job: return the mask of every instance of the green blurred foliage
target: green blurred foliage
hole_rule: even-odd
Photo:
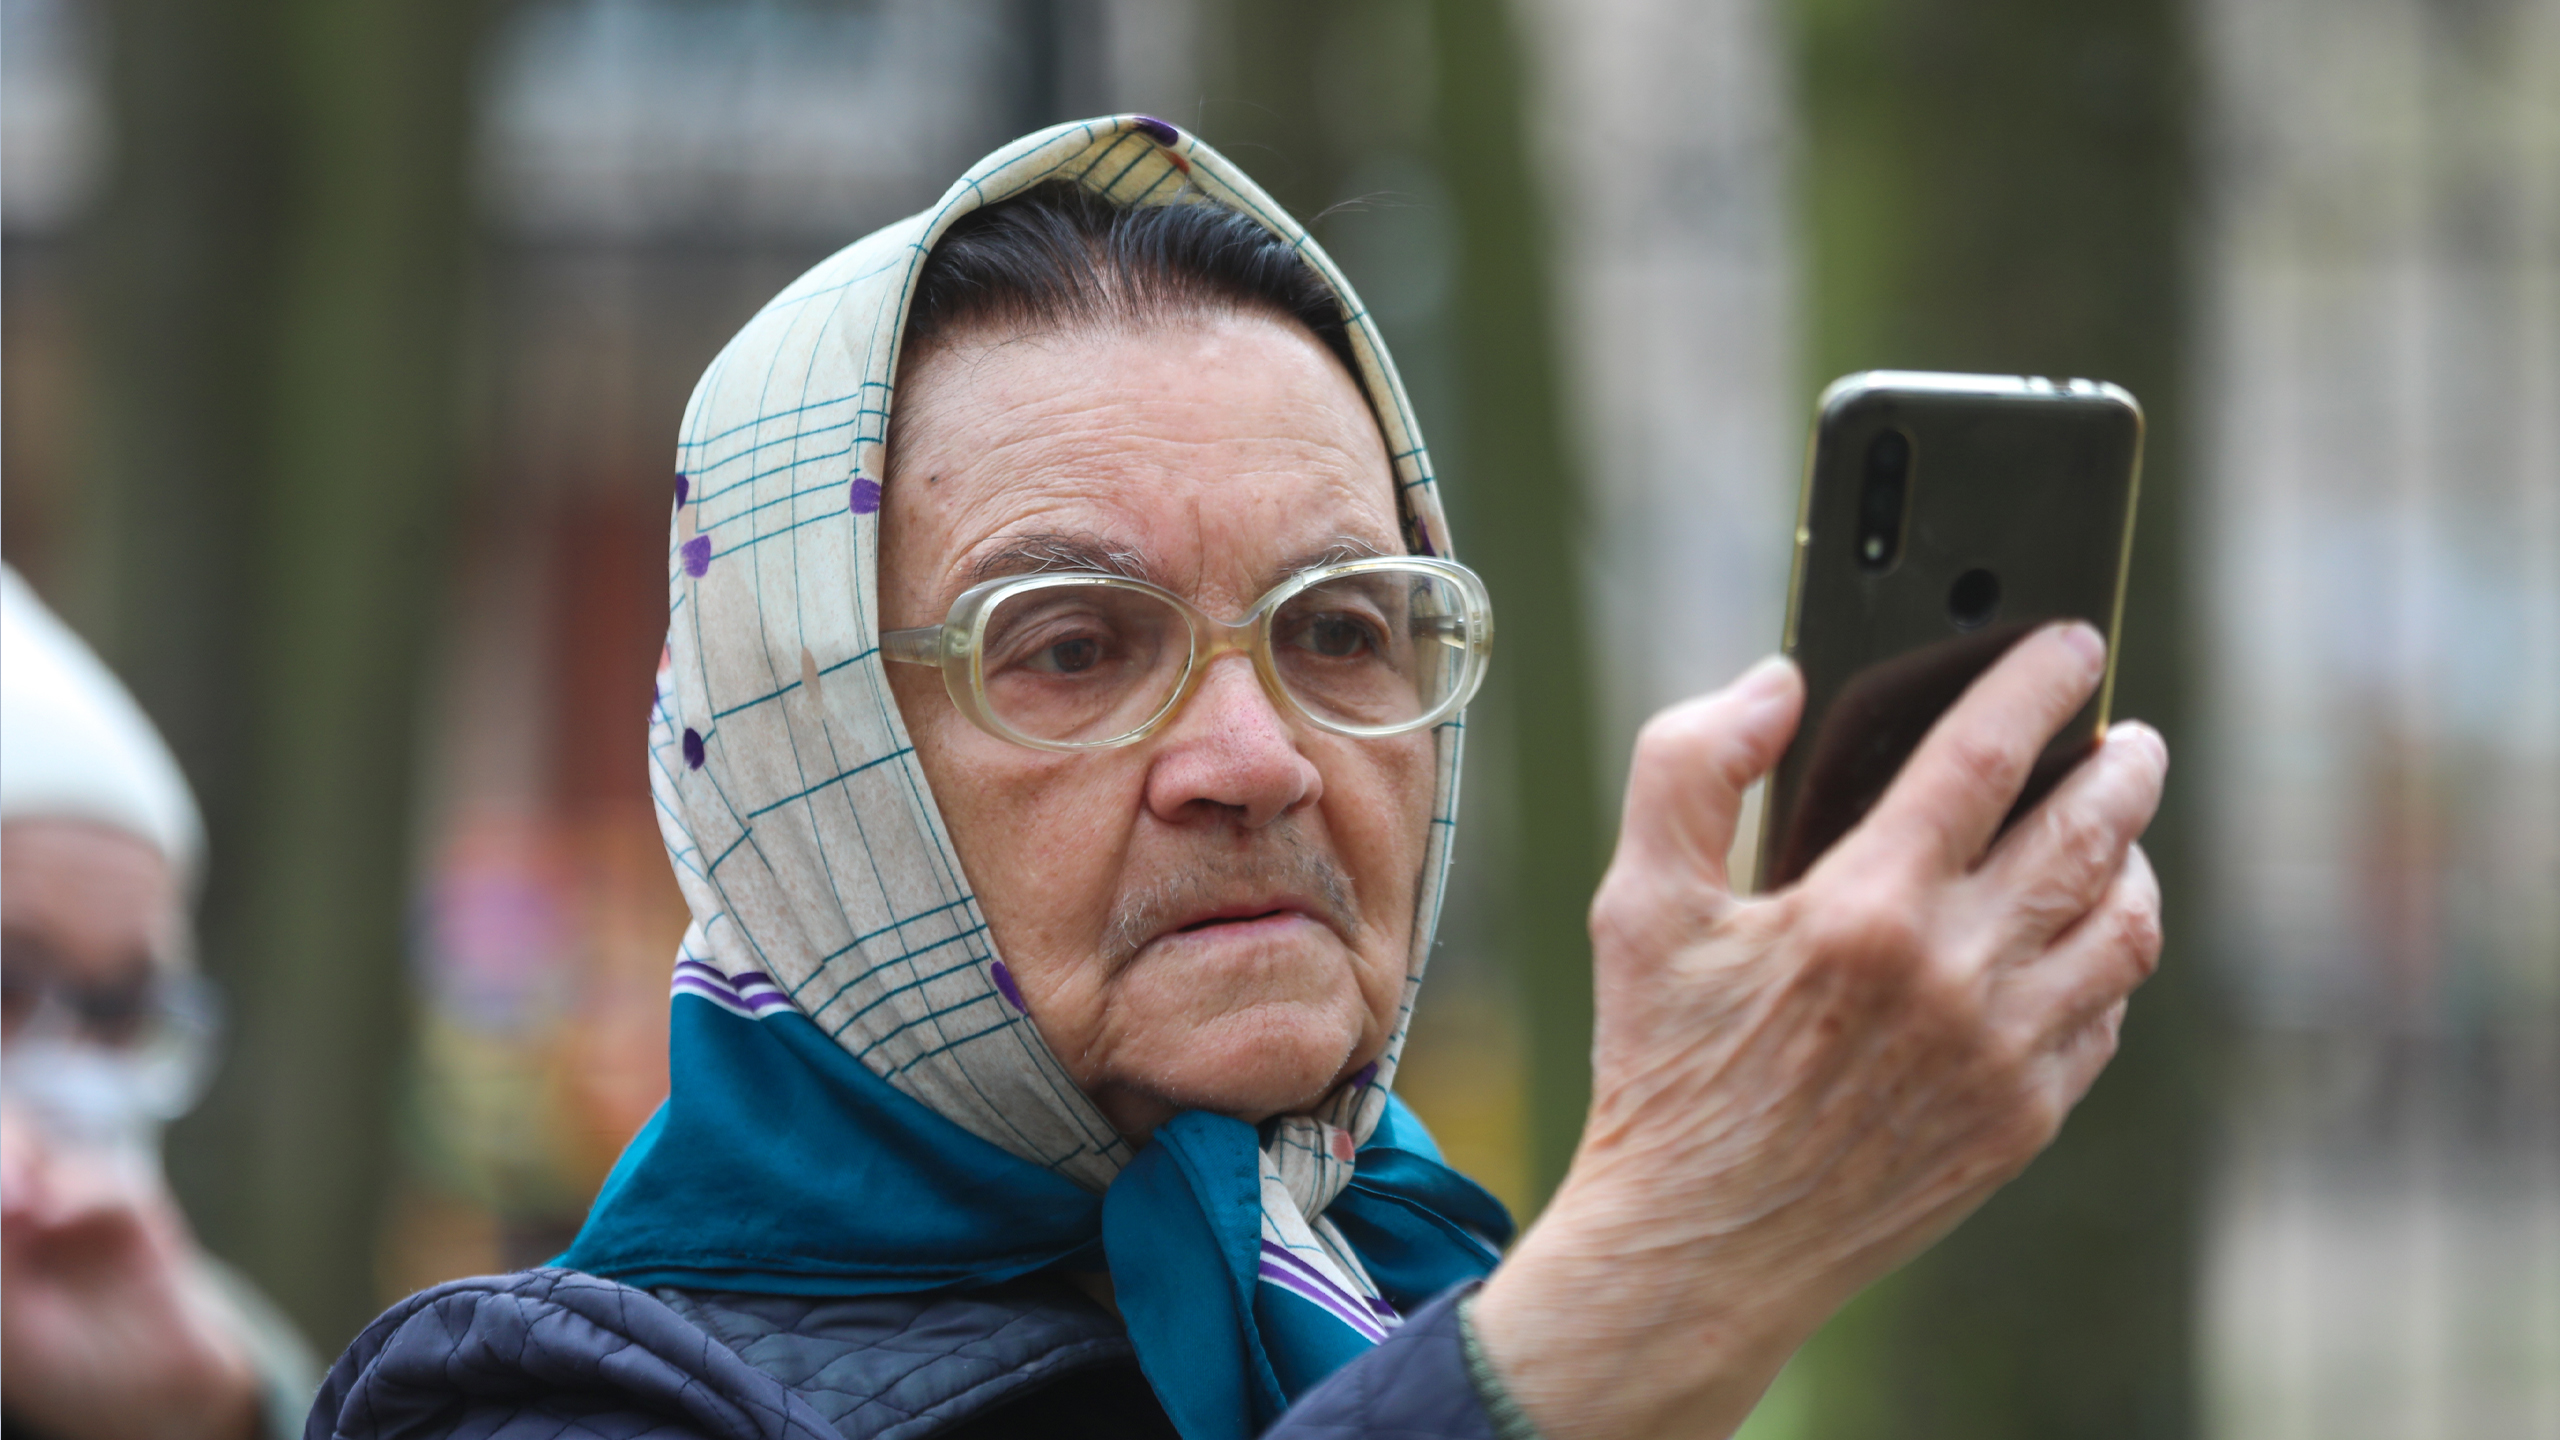
[[[1587,913],[1609,845],[1595,759],[1594,675],[1582,575],[1584,518],[1577,456],[1569,444],[1545,187],[1532,172],[1519,41],[1502,8],[1441,0],[1434,7],[1441,159],[1452,195],[1458,242],[1452,321],[1472,558],[1501,597],[1503,661],[1487,697],[1502,721],[1516,830],[1505,884],[1508,951],[1526,1032],[1527,1138],[1531,1193],[1541,1204],[1569,1168],[1589,1104],[1593,1003]]]

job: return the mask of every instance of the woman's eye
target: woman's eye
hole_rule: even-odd
[[[1033,658],[1033,668],[1064,674],[1079,674],[1099,664],[1102,656],[1102,647],[1099,641],[1090,637],[1080,637],[1049,644]]]
[[[1378,650],[1378,638],[1373,627],[1358,617],[1336,612],[1310,617],[1300,630],[1296,641],[1301,648],[1327,659],[1354,659]]]
[[[1050,677],[1075,677],[1089,674],[1111,661],[1115,650],[1114,637],[1107,631],[1082,623],[1053,623],[1022,628],[991,649],[989,671],[1012,671]]]

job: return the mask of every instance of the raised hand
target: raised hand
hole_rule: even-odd
[[[1793,887],[1766,897],[1736,896],[1725,869],[1744,790],[1775,764],[1801,712],[1801,677],[1784,661],[1768,661],[1724,691],[1663,712],[1639,736],[1619,846],[1592,910],[1597,1010],[1593,1111],[1565,1186],[1476,1303],[1473,1322],[1507,1386],[1552,1439],[1730,1434],[1789,1355],[1849,1297],[1944,1234],[2040,1152],[2113,1053],[2127,996],[2155,967],[2160,943],[2157,884],[2135,840],[2156,809],[2168,758],[2156,732],[2124,723],[2019,825],[1994,840],[2042,745],[2095,692],[2104,653],[2095,631],[2053,626],[2022,641],[1948,711],[1871,814]]]

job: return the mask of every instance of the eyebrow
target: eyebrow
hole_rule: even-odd
[[[1009,537],[1004,546],[977,559],[967,574],[972,585],[996,578],[1064,571],[1092,571],[1152,582],[1151,570],[1142,553],[1090,532],[1040,532]]]
[[[1001,547],[977,559],[966,572],[969,586],[1011,576],[1072,571],[1091,571],[1160,584],[1142,551],[1092,532],[1039,532],[1009,537]],[[1272,583],[1309,570],[1353,559],[1379,558],[1391,553],[1364,539],[1343,534],[1320,547],[1300,553],[1275,567]]]
[[[1317,568],[1350,560],[1380,558],[1390,553],[1370,542],[1351,535],[1340,535],[1323,547],[1305,552],[1283,563],[1272,578],[1276,580]]]

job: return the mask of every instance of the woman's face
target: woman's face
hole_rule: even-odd
[[[1156,735],[1119,749],[1070,755],[1032,750],[986,735],[957,711],[932,668],[888,666],[915,749],[1001,954],[1051,1049],[1121,1131],[1141,1136],[1178,1110],[1196,1108],[1253,1120],[1306,1107],[1382,1052],[1399,1005],[1436,782],[1431,734],[1361,741],[1318,730],[1273,703],[1244,656],[1217,661],[1184,709]],[[998,574],[1065,568],[1131,568],[1218,618],[1235,619],[1290,573],[1343,550],[1401,553],[1392,471],[1375,422],[1343,367],[1299,325],[1262,314],[1186,312],[1131,327],[970,333],[905,359],[881,531],[881,623],[890,628],[937,625],[960,592]]]

